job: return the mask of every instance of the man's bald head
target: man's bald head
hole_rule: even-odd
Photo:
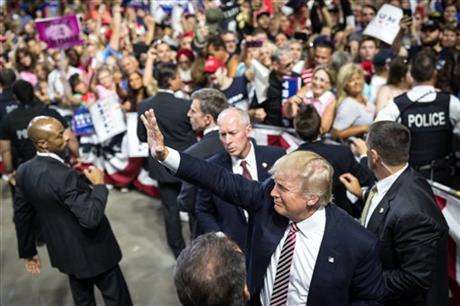
[[[58,142],[60,142],[58,138],[62,136],[64,128],[60,121],[55,118],[47,116],[38,116],[31,120],[31,122],[29,123],[27,131],[29,139],[33,142],[36,147],[38,151],[46,151],[55,152],[55,149],[61,150],[61,145],[55,146],[49,144],[51,141],[51,144]],[[64,139],[61,140],[65,143]]]

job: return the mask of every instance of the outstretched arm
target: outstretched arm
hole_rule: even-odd
[[[194,185],[207,189],[229,203],[239,206],[249,211],[257,210],[263,204],[263,197],[268,195],[263,184],[253,181],[248,180],[241,176],[230,172],[224,168],[206,161],[181,153],[164,145],[164,138],[157,124],[154,111],[151,109],[144,113],[141,117],[147,132],[147,139],[152,157],[174,172],[176,176]]]

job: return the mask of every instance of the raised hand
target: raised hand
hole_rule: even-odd
[[[165,160],[168,154],[168,151],[164,144],[164,138],[158,126],[154,111],[152,108],[141,115],[141,120],[142,120],[147,132],[147,137],[148,143],[152,157],[160,161]]]

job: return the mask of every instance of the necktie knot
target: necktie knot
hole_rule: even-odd
[[[291,231],[298,232],[299,230],[298,225],[297,227],[296,223],[292,222],[291,225]]]

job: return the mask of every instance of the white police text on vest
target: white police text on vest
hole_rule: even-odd
[[[435,113],[413,114],[408,114],[408,126],[409,128],[414,127],[414,126],[419,128],[422,127],[429,127],[442,126],[446,124],[446,119],[445,112],[433,112]]]

